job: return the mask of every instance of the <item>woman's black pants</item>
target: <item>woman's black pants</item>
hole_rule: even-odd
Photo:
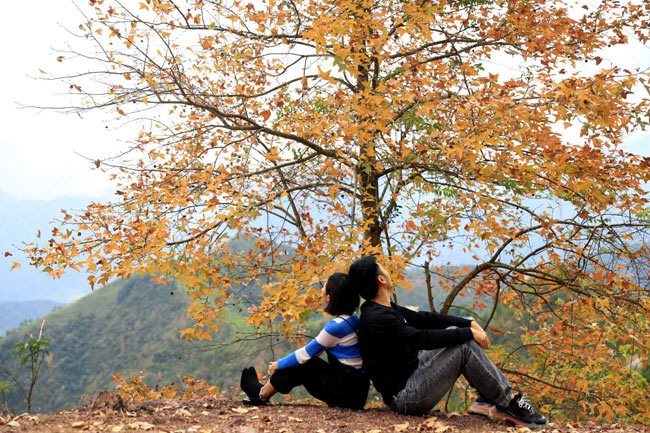
[[[279,393],[287,394],[295,387],[301,385],[314,397],[333,407],[339,407],[355,409],[362,409],[366,403],[369,387],[369,380],[365,374],[352,367],[346,366],[337,362],[329,363],[320,358],[313,358],[297,366],[276,371],[270,378],[270,382]]]

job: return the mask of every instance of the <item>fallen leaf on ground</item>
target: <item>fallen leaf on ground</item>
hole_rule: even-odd
[[[235,407],[237,408],[232,408],[231,410],[236,413],[241,414],[247,413],[250,411],[246,408],[242,407]]]
[[[288,419],[289,421],[293,421],[299,423],[303,422],[303,419],[295,417],[289,416]]]
[[[402,423],[393,425],[395,431],[397,432],[401,432],[409,428],[409,422],[405,422],[407,423]]]
[[[83,421],[76,421],[71,424],[72,427],[77,429],[81,429],[85,427],[87,427],[87,423]]]
[[[437,424],[438,418],[434,416],[433,416],[424,420],[423,425],[429,427],[433,427],[436,422]]]
[[[188,410],[184,409],[179,409],[174,412],[174,415],[178,416],[191,417],[192,415]]]
[[[12,420],[14,421],[11,421],[6,424],[7,426],[20,428],[21,426],[21,425],[18,421]]]
[[[156,427],[155,426],[147,422],[143,422],[140,421],[129,424],[128,427],[135,430],[146,430],[144,431],[152,430]]]
[[[113,426],[108,430],[112,433],[119,433],[124,429],[124,425],[122,424],[117,425]]]

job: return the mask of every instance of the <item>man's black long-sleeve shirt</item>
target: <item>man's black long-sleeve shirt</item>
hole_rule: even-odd
[[[471,340],[473,336],[470,327],[471,321],[460,317],[426,312],[416,312],[392,303],[390,308],[369,300],[361,306],[361,317],[358,331],[363,365],[375,387],[382,395],[385,403],[389,405],[393,396],[404,388],[408,379],[418,365],[418,351],[428,350],[457,345]],[[453,329],[444,329],[451,326],[458,327]]]

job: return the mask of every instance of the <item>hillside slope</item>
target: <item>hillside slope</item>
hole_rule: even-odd
[[[36,388],[33,405],[36,412],[55,411],[77,406],[82,396],[95,395],[101,390],[113,389],[112,378],[115,373],[123,371],[123,377],[135,375],[142,371],[148,372],[148,385],[176,383],[184,376],[191,375],[222,387],[237,387],[241,367],[252,364],[262,366],[272,354],[263,350],[271,344],[279,344],[283,342],[266,339],[259,339],[226,345],[221,344],[245,337],[246,327],[241,316],[228,312],[228,323],[221,329],[217,341],[211,344],[198,346],[179,341],[179,331],[188,325],[185,315],[187,299],[174,285],[163,286],[153,283],[149,277],[137,277],[130,280],[113,283],[70,305],[55,311],[46,318],[45,336],[50,338],[50,354],[42,368]],[[19,367],[11,355],[15,344],[26,340],[28,334],[37,332],[39,321],[10,332],[0,342],[0,364],[15,372],[19,372],[24,383],[27,379],[27,369]],[[9,407],[16,413],[24,410],[22,398],[15,386],[8,396]],[[8,381],[7,377],[0,373],[0,380]]]

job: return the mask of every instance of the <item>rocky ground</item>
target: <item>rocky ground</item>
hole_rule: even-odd
[[[505,432],[510,433],[529,432],[528,428],[516,428],[474,415],[433,412],[423,417],[398,415],[384,408],[373,408],[362,411],[329,408],[315,404],[287,403],[258,407],[246,406],[237,401],[211,398],[184,400],[160,400],[129,407],[113,394],[103,393],[78,409],[50,414],[23,415],[0,418],[0,433],[32,432],[37,433],[114,432],[205,433],[259,433],[266,432],[289,433],[397,433],[423,432],[442,433],[488,433]],[[551,423],[543,433],[650,433],[650,427],[639,426]]]

